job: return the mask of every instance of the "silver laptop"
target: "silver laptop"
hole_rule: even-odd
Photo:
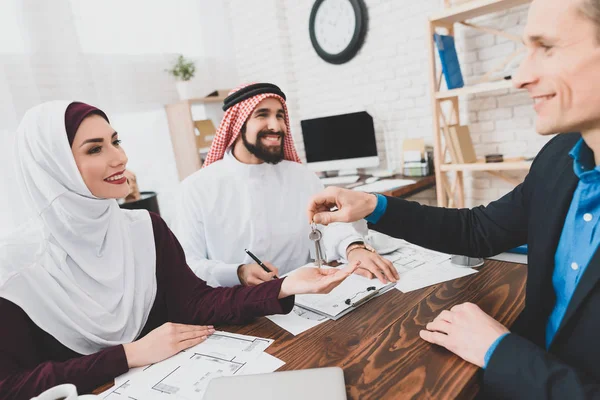
[[[343,370],[338,367],[328,367],[302,370],[277,372],[266,374],[246,375],[223,377],[216,378],[210,381],[203,399],[208,400],[241,399],[248,400],[279,400],[283,399],[290,400],[347,400]]]

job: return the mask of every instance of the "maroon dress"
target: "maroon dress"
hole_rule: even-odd
[[[119,345],[107,348],[91,355],[83,356],[66,347],[49,334],[38,327],[21,308],[6,299],[0,298],[0,399],[28,399],[55,385],[69,383],[76,384],[79,394],[88,393],[129,370],[123,346]],[[278,296],[282,282],[281,278],[253,287],[212,288],[194,274],[186,264],[184,253],[176,238],[161,218],[151,213],[156,249],[156,263],[157,291],[154,303],[140,337],[167,322],[202,325],[237,324],[246,322],[258,316],[287,313],[293,308],[294,296],[279,300]]]

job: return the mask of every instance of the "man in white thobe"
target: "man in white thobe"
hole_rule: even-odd
[[[306,222],[305,207],[310,197],[322,190],[323,186],[317,176],[301,164],[295,150],[290,132],[285,96],[277,86],[269,84],[254,84],[234,90],[225,101],[225,114],[203,168],[182,181],[174,230],[184,249],[188,264],[196,274],[212,286],[255,285],[291,271],[310,262],[314,257],[314,243],[308,238],[312,228]],[[383,281],[397,281],[398,275],[392,264],[378,255],[365,243],[362,235],[350,224],[336,224],[325,228],[319,227],[323,234],[321,245],[326,261],[341,260],[362,263],[357,273],[369,277],[376,277]],[[272,271],[268,273],[246,253],[247,248]]]

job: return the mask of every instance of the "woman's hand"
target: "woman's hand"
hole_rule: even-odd
[[[184,350],[202,342],[215,331],[213,326],[204,326],[177,324],[168,322],[157,328],[152,331],[144,337],[134,342],[123,345],[125,352],[129,368],[144,366],[164,360]]]
[[[300,294],[324,294],[328,293],[336,287],[345,279],[353,273],[360,264],[359,263],[350,264],[342,269],[334,268],[323,268],[303,267],[289,274],[283,281],[279,295],[280,299],[291,295]]]

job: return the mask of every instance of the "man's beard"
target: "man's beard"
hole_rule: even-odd
[[[273,132],[268,130],[264,130],[257,133],[256,144],[252,144],[248,142],[245,131],[241,134],[244,145],[249,152],[261,160],[270,164],[278,164],[284,157],[283,145],[284,135],[280,132]],[[281,145],[277,146],[267,146],[263,145],[262,140],[264,136],[278,134],[281,138]]]

